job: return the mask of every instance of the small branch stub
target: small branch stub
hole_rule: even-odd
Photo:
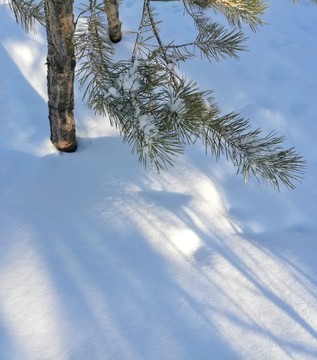
[[[104,0],[105,9],[106,15],[107,13],[108,27],[109,35],[110,39],[113,43],[117,43],[121,40],[122,36],[121,25],[122,24],[119,18],[119,1],[117,0]]]

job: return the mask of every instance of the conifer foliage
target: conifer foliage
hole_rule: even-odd
[[[239,52],[245,49],[246,37],[242,30],[241,24],[248,24],[253,31],[264,22],[261,18],[268,5],[262,0],[181,0],[185,14],[194,24],[197,32],[194,38],[182,43],[168,42],[161,36],[158,25],[162,20],[155,10],[155,4],[160,0],[144,0],[140,23],[135,32],[135,43],[129,59],[115,59],[113,40],[109,36],[110,22],[119,27],[120,35],[117,39],[121,38],[121,25],[117,0],[104,0],[103,4],[95,0],[90,0],[83,4],[75,21],[75,32],[70,40],[75,48],[77,64],[77,78],[82,88],[87,105],[98,114],[107,115],[111,123],[119,129],[124,141],[128,143],[145,166],[149,164],[160,170],[174,164],[178,154],[183,153],[187,145],[200,141],[204,144],[206,151],[217,158],[223,155],[233,163],[246,181],[252,176],[277,188],[282,184],[290,188],[294,188],[294,181],[300,180],[303,170],[304,162],[294,149],[284,149],[282,145],[284,138],[272,133],[265,135],[258,129],[252,129],[249,121],[234,113],[222,115],[212,96],[212,91],[201,91],[196,83],[183,77],[180,70],[180,63],[200,55],[211,61],[217,61],[231,57],[238,58]],[[43,23],[43,9],[48,9],[52,6],[62,6],[59,0],[11,0],[9,4],[17,19],[28,31],[37,20]],[[217,13],[222,13],[228,21],[227,27],[214,21]],[[72,0],[65,0],[61,2],[72,4]],[[46,13],[46,18],[51,15]]]

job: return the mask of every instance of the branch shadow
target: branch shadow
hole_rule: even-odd
[[[170,263],[153,245],[142,227],[155,225],[134,216],[141,205],[152,207],[151,200],[147,201],[139,190],[144,179],[144,172],[136,166],[124,167],[129,156],[118,138],[101,139],[82,139],[77,155],[60,155],[56,154],[30,159],[25,155],[23,163],[34,162],[30,174],[27,170],[22,183],[9,189],[1,198],[8,204],[1,211],[1,246],[7,250],[2,254],[0,261],[3,279],[1,289],[2,299],[1,312],[5,314],[4,329],[15,335],[8,347],[17,350],[25,358],[37,358],[50,353],[52,358],[137,359],[169,359],[172,351],[174,358],[201,359],[218,358],[220,353],[227,358],[236,358],[228,345],[223,342],[217,328],[200,307],[199,301],[182,288],[174,278]],[[176,206],[180,207],[188,201],[189,197],[174,195],[165,205],[174,207],[174,201],[178,198]],[[103,155],[114,148],[114,158]],[[13,280],[16,290],[9,290],[7,286]],[[10,303],[10,299],[19,305],[15,310]]]

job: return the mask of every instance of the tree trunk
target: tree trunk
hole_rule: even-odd
[[[117,43],[121,40],[122,36],[121,27],[121,22],[119,18],[119,0],[104,0],[106,15],[107,13],[108,27],[109,35],[110,39],[113,43]]]
[[[74,114],[74,76],[76,64],[72,39],[74,31],[73,0],[45,0],[45,7],[46,25],[48,48],[47,62],[48,70],[47,76],[49,116],[51,135],[51,141],[58,150],[65,152],[73,152],[77,149]]]

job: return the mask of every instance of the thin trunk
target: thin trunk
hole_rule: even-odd
[[[119,0],[104,0],[106,15],[107,13],[108,27],[109,34],[110,40],[114,43],[116,43],[120,41],[122,37],[121,26],[121,22],[119,18]]]
[[[45,0],[45,9],[48,49],[47,61],[48,71],[47,77],[49,117],[51,134],[51,141],[58,150],[66,152],[72,152],[77,149],[74,114],[74,75],[76,62],[74,52],[74,46],[72,40],[74,29],[73,0]]]

